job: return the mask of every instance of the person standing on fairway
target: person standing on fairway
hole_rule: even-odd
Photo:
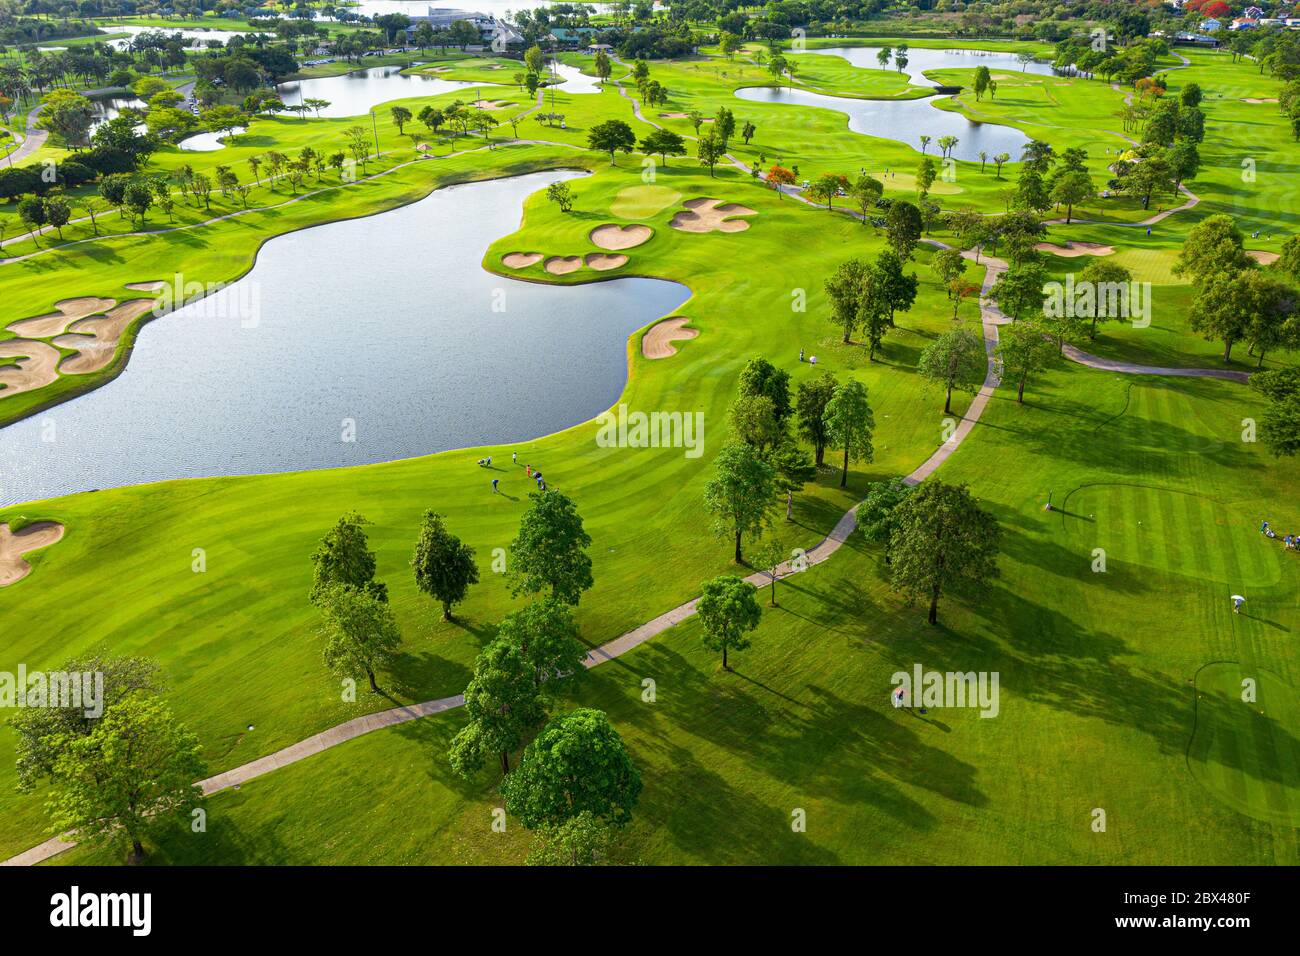
[[[492,482],[492,489],[494,494],[498,493],[498,483],[499,479],[493,477]]]
[[[1245,602],[1245,597],[1238,595],[1232,595],[1233,611],[1235,614],[1239,614],[1240,608]]]

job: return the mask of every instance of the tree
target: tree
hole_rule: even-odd
[[[1280,331],[1283,324],[1295,311],[1295,295],[1287,285],[1255,269],[1236,272],[1215,272],[1197,285],[1189,316],[1191,328],[1209,340],[1218,340],[1224,343],[1223,362],[1229,362],[1233,345],[1240,340],[1253,337],[1259,340],[1265,349],[1282,341]]]
[[[869,214],[883,194],[883,185],[880,180],[867,174],[863,173],[852,185],[849,190],[850,195],[856,202],[862,217],[862,222],[865,227],[868,223]]]
[[[792,170],[778,165],[773,165],[769,170],[766,176],[766,180],[778,193],[779,197],[783,199],[784,193],[783,186],[789,186],[795,184],[796,178]]]
[[[966,486],[946,484],[937,478],[931,478],[919,485],[890,511],[891,585],[910,599],[929,599],[928,623],[937,624],[938,603],[945,590],[980,589],[999,574],[996,562],[1000,530],[993,516],[979,508]]]
[[[714,169],[717,164],[725,155],[725,145],[717,135],[715,131],[711,128],[705,136],[699,138],[697,146],[697,158],[701,164],[709,169],[711,178],[715,175]]]
[[[876,351],[880,348],[885,334],[893,324],[891,313],[893,304],[890,279],[878,266],[870,266],[864,275],[858,307],[857,325],[866,333],[869,352],[869,360],[874,361]]]
[[[631,128],[626,122],[619,120],[607,120],[592,127],[588,134],[588,146],[592,149],[609,153],[613,165],[615,154],[619,150],[629,154],[636,144],[636,138]]]
[[[88,145],[90,128],[95,118],[94,107],[86,97],[67,89],[55,89],[43,97],[37,125],[59,137],[68,148],[77,149]]]
[[[860,323],[860,307],[863,296],[863,290],[870,267],[864,260],[854,258],[843,262],[831,277],[824,282],[824,288],[831,305],[833,322],[842,330],[842,342],[848,344],[851,340],[851,335]]]
[[[779,493],[786,497],[786,521],[792,520],[792,501],[794,493],[801,490],[805,484],[817,480],[817,467],[804,450],[796,443],[786,437],[772,451],[770,461],[776,472],[776,486]]]
[[[821,176],[807,188],[807,192],[810,197],[819,202],[825,202],[828,210],[832,209],[833,200],[838,195],[839,191],[848,185],[846,178],[840,175],[827,173]]]
[[[1160,156],[1151,156],[1131,166],[1127,174],[1121,178],[1122,189],[1128,196],[1141,197],[1144,210],[1149,207],[1150,198],[1153,193],[1170,187],[1174,180],[1174,173],[1168,161]]]
[[[473,549],[463,543],[447,530],[442,516],[431,510],[425,510],[420,535],[411,561],[417,587],[442,605],[443,621],[452,621],[452,606],[464,600],[471,585],[478,583],[479,577]]]
[[[1225,214],[1216,214],[1201,221],[1191,228],[1172,270],[1176,275],[1185,276],[1195,283],[1203,282],[1217,272],[1234,272],[1253,267],[1254,263],[1244,251],[1244,238],[1231,217]]]
[[[539,75],[545,68],[545,58],[543,53],[539,46],[534,44],[525,51],[524,57],[524,61],[528,71]]]
[[[873,435],[874,429],[874,417],[868,401],[867,386],[855,380],[849,380],[838,385],[825,410],[824,419],[827,435],[830,441],[844,449],[840,487],[846,487],[849,462],[863,460],[870,462],[874,459]]]
[[[912,203],[900,200],[892,203],[886,217],[886,228],[888,242],[901,259],[911,258],[912,252],[922,235],[923,222],[920,210]]]
[[[49,742],[56,755],[52,766],[50,794],[47,803],[54,827],[60,832],[71,831],[81,842],[106,843],[124,837],[131,842],[133,863],[145,857],[144,840],[149,832],[173,821],[186,818],[202,801],[202,792],[194,781],[206,775],[197,738],[178,723],[164,702],[156,696],[138,692],[128,694],[105,711],[88,733],[63,735]]]
[[[498,627],[497,639],[516,647],[532,671],[534,682],[538,689],[554,693],[567,688],[586,672],[584,664],[588,651],[582,643],[569,606],[552,598],[543,598],[505,616]]]
[[[410,110],[401,106],[394,106],[390,108],[390,113],[394,124],[398,127],[399,135],[404,135],[404,125],[412,119],[412,114]]]
[[[989,290],[989,294],[997,303],[1000,309],[1014,321],[1028,317],[1041,316],[1044,300],[1043,290],[1047,277],[1044,267],[1036,262],[1014,264],[1000,275]]]
[[[886,46],[881,48],[876,54],[876,58],[882,70],[886,69],[892,56],[892,52],[891,48]]]
[[[143,181],[136,180],[127,183],[123,192],[123,205],[132,215],[133,219],[138,219],[142,228],[147,213],[154,203],[154,193]]]
[[[776,416],[772,400],[764,395],[743,395],[733,403],[729,413],[729,424],[733,435],[742,442],[752,445],[760,456],[764,455],[767,448],[776,444],[782,436],[782,425]]]
[[[1057,357],[1057,348],[1038,323],[1026,321],[1002,326],[995,354],[1001,360],[1005,377],[1017,383],[1017,402],[1022,404],[1025,387],[1030,375],[1044,368]]]
[[[574,207],[574,196],[568,182],[557,182],[549,185],[546,194],[547,198],[558,205],[562,213],[569,213]]]
[[[1006,163],[1010,160],[1010,155],[1006,151],[993,156],[993,161],[995,164],[995,177],[1000,180],[1002,167]]]
[[[973,84],[977,102],[982,99],[982,97],[988,90],[991,79],[990,70],[985,66],[978,66],[975,71]]]
[[[585,550],[592,543],[573,502],[559,491],[550,489],[529,495],[532,504],[521,520],[520,529],[510,548],[512,567],[510,575],[512,595],[540,592],[549,588],[551,597],[569,605],[578,605],[582,592],[593,586],[592,563]]]
[[[1095,188],[1090,177],[1084,170],[1069,170],[1056,177],[1051,194],[1052,202],[1067,207],[1067,224],[1071,222],[1073,206],[1089,199],[1095,194]]]
[[[717,538],[734,537],[734,562],[743,564],[742,543],[744,535],[759,537],[770,523],[770,514],[776,490],[774,469],[762,459],[757,449],[745,442],[730,442],[720,451],[715,462],[716,475],[705,487],[705,508],[713,517],[712,529]]]
[[[519,817],[528,829],[560,824],[584,813],[620,827],[629,821],[642,789],[642,780],[620,736],[602,711],[584,708],[553,718],[525,749],[519,769],[501,784],[507,811]]]
[[[1200,160],[1199,152],[1195,144],[1188,142],[1179,142],[1165,152],[1165,158],[1169,165],[1172,173],[1173,185],[1172,191],[1175,196],[1185,180],[1194,179],[1199,170]]]
[[[905,275],[901,258],[890,249],[884,249],[877,257],[874,270],[882,299],[888,310],[888,320],[891,327],[895,325],[895,315],[897,311],[910,311],[918,293],[919,281],[915,273]]]
[[[1271,402],[1259,422],[1259,437],[1276,457],[1295,456],[1300,450],[1300,368],[1290,366],[1252,375],[1249,382],[1250,388],[1264,395]]]
[[[386,585],[374,579],[376,568],[375,554],[369,549],[364,527],[371,523],[356,512],[349,512],[339,519],[335,526],[324,536],[313,555],[313,584],[309,596],[312,603],[319,604],[325,592],[337,585],[344,585],[367,591],[381,601],[387,601]]]
[[[56,760],[68,742],[91,733],[99,724],[102,715],[131,694],[154,695],[163,690],[158,665],[150,659],[129,656],[107,657],[101,649],[95,649],[83,657],[74,657],[64,662],[60,670],[67,674],[102,674],[102,684],[99,690],[100,713],[96,716],[85,707],[31,706],[16,708],[9,722],[16,734],[15,751],[19,792],[31,792],[41,780],[52,777]]]
[[[535,842],[526,860],[528,866],[589,866],[598,865],[605,859],[611,840],[611,828],[599,820],[588,810],[558,824],[545,824],[537,829]]]
[[[796,411],[799,434],[814,445],[815,464],[820,467],[824,462],[824,453],[829,437],[825,420],[825,409],[834,395],[837,383],[833,375],[824,371],[819,378],[799,383],[796,395]]]
[[[488,753],[498,754],[503,775],[510,774],[509,753],[521,746],[527,734],[545,721],[545,702],[541,696],[531,668],[519,648],[506,641],[496,640],[485,647],[475,660],[473,675],[464,692],[464,706],[469,722],[452,740],[447,754],[454,772],[469,778],[481,768]]]
[[[323,655],[327,666],[340,676],[350,676],[361,670],[365,672],[372,691],[379,692],[375,672],[390,661],[401,644],[401,634],[390,606],[371,591],[349,585],[341,584],[330,587],[321,594],[318,603],[324,618],[324,633],[326,640]]]
[[[729,670],[728,650],[745,650],[751,645],[746,632],[753,631],[761,621],[762,611],[756,599],[756,589],[746,581],[733,575],[723,575],[704,583],[696,607],[702,625],[704,646],[710,650],[721,651],[723,670]],[[781,559],[779,546],[775,554],[775,563],[779,564]]]
[[[868,541],[883,545],[886,565],[891,564],[890,540],[895,526],[895,513],[897,506],[906,499],[914,487],[901,478],[896,477],[884,482],[874,482],[867,485],[866,493],[855,513],[858,528]]]
[[[682,136],[668,129],[655,129],[641,140],[640,147],[643,152],[649,154],[658,153],[664,166],[668,165],[666,159],[667,155],[681,156],[686,154],[685,142]]]
[[[756,357],[749,360],[742,369],[738,384],[738,391],[741,396],[765,396],[771,400],[773,412],[778,423],[784,423],[791,412],[791,402],[789,390],[790,375],[787,371],[779,369],[762,357]]]
[[[608,81],[612,73],[612,66],[610,58],[604,50],[598,50],[595,57],[594,66],[597,74],[602,84]]]
[[[1101,258],[1095,258],[1079,273],[1078,284],[1093,289],[1096,296],[1096,302],[1100,300],[1107,287],[1126,287],[1131,280],[1131,273],[1124,267]],[[1094,307],[1090,330],[1090,338],[1095,338],[1098,318],[1106,319],[1110,318],[1121,319],[1121,315],[1100,315],[1104,310]]]
[[[71,217],[71,207],[62,195],[52,195],[44,200],[44,209],[47,222],[56,229],[58,236],[62,240],[62,229],[68,222]]]
[[[755,125],[749,121],[745,121],[742,127],[741,136],[745,145],[748,146],[753,136],[756,135],[757,129]]]
[[[19,217],[27,227],[34,240],[38,233],[48,222],[45,201],[37,196],[20,201],[18,208]]]
[[[982,339],[965,329],[956,328],[944,333],[932,342],[921,352],[917,369],[922,378],[945,389],[945,414],[951,414],[951,396],[954,388],[973,392],[980,387],[985,376],[986,360]]]
[[[924,200],[936,178],[936,170],[933,161],[928,157],[923,157],[918,166],[917,172],[915,177],[919,196]]]

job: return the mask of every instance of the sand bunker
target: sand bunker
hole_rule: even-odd
[[[517,105],[512,101],[476,100],[471,104],[474,108],[482,110],[490,111],[503,109],[507,107]]]
[[[1248,250],[1247,254],[1257,262],[1263,265],[1268,265],[1277,261],[1280,257],[1278,253],[1259,250]]]
[[[128,283],[124,286],[127,290],[138,291],[159,292],[167,287],[168,283],[164,281],[154,281],[150,282]]]
[[[579,256],[570,256],[566,257],[554,256],[545,261],[544,267],[547,272],[557,276],[574,272],[583,267],[583,259]]]
[[[698,330],[684,327],[690,320],[686,317],[672,317],[661,321],[649,329],[642,338],[642,354],[648,359],[662,359],[676,354],[677,349],[672,345],[672,341],[692,339],[698,336]]]
[[[22,558],[24,554],[57,543],[64,535],[64,526],[56,522],[45,521],[33,523],[16,532],[11,532],[8,524],[0,523],[0,587],[12,585],[31,572],[31,565]]]
[[[607,271],[621,267],[628,261],[628,256],[620,254],[598,253],[590,253],[585,258],[585,263],[587,267],[597,271]]]
[[[683,204],[687,211],[676,213],[670,223],[672,228],[693,233],[703,233],[716,232],[732,233],[748,230],[749,222],[728,217],[757,215],[757,211],[741,205],[732,203],[725,203],[717,199],[702,197],[688,200]]]
[[[649,240],[654,233],[650,227],[642,225],[634,225],[620,226],[616,224],[606,224],[597,227],[591,232],[589,238],[592,244],[606,250],[618,251],[635,247]]]
[[[68,333],[54,338],[53,343],[62,348],[76,350],[76,354],[65,358],[57,370],[64,374],[85,374],[101,370],[111,362],[122,334],[133,321],[154,308],[154,299],[137,299],[125,302],[103,315],[79,320],[68,327]]]
[[[36,338],[47,338],[61,333],[72,323],[83,318],[102,313],[116,304],[115,299],[92,297],[79,297],[55,302],[55,312],[45,315],[21,320],[12,323],[8,326],[11,331],[20,336]]]
[[[539,253],[533,253],[513,252],[507,254],[502,257],[502,261],[505,266],[514,269],[521,269],[529,267],[542,260],[543,255]]]
[[[1277,98],[1256,98],[1253,97],[1249,98],[1243,98],[1242,102],[1253,104],[1275,103],[1279,102]]]
[[[58,379],[57,367],[61,352],[47,343],[20,339],[0,340],[0,358],[17,358],[17,364],[0,365],[0,399],[24,392],[42,388]]]
[[[690,119],[690,114],[686,112],[670,112],[659,114],[661,118],[676,119]],[[713,118],[704,118],[703,123],[710,123],[714,121]]]
[[[1068,258],[1072,258],[1087,255],[1100,256],[1109,255],[1115,253],[1113,247],[1094,242],[1076,241],[1067,241],[1063,247],[1052,243],[1040,242],[1035,245],[1035,249]]]

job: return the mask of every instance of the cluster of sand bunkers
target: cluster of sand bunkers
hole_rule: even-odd
[[[154,298],[132,299],[119,303],[114,298],[80,297],[56,302],[52,313],[10,322],[6,328],[17,337],[0,340],[0,358],[14,359],[12,363],[0,365],[0,399],[45,387],[64,375],[85,375],[102,370],[111,363],[122,335],[132,323],[154,307]],[[128,284],[127,288],[137,291],[159,291],[164,282]]]
[[[12,585],[30,573],[32,567],[24,558],[25,554],[54,544],[64,536],[64,526],[57,522],[43,521],[30,524],[17,531],[12,531],[7,523],[0,523],[0,588]]]
[[[605,251],[576,255],[548,255],[538,252],[513,251],[502,256],[502,265],[515,270],[526,269],[541,263],[544,270],[551,275],[567,275],[584,268],[602,272],[620,268],[630,260],[622,251],[637,247],[650,240],[654,234],[653,228],[647,225],[606,223],[593,229],[587,237],[591,244]],[[684,201],[682,210],[674,214],[669,224],[671,228],[684,232],[700,234],[713,232],[730,233],[740,232],[749,228],[749,223],[740,217],[757,215],[756,211],[747,207],[707,197],[699,197]]]

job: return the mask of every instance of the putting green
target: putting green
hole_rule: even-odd
[[[611,212],[616,216],[626,219],[646,219],[677,203],[681,198],[681,193],[669,187],[647,184],[638,186],[627,187],[619,191],[610,207]]]
[[[1270,823],[1300,828],[1300,711],[1296,689],[1271,672],[1236,662],[1217,662],[1204,666],[1196,676],[1196,723],[1187,756],[1190,772],[1210,793],[1244,815]],[[1247,679],[1254,682],[1254,701],[1247,699]]]
[[[1284,553],[1280,541],[1265,539],[1259,533],[1256,519],[1212,498],[1140,484],[1104,483],[1080,487],[1069,494],[1058,506],[1065,530],[1085,554],[1096,548],[1104,549],[1112,573],[1116,562],[1202,579],[1223,586],[1225,603],[1230,589],[1267,587],[1279,582],[1281,576],[1280,559]]]

